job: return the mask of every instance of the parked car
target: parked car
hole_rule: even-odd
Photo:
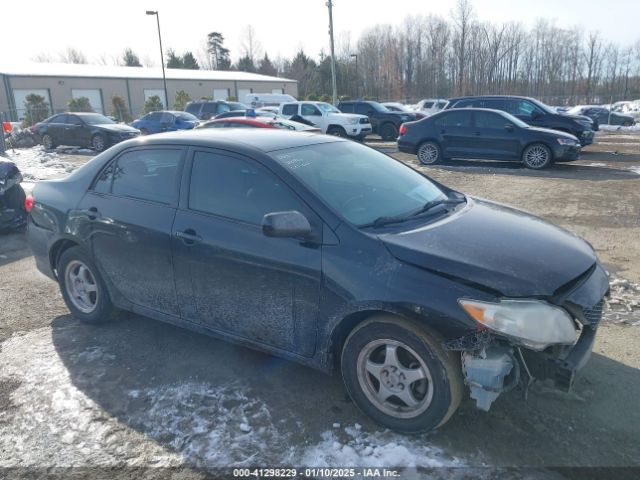
[[[421,113],[425,116],[429,116],[442,110],[447,105],[448,101],[444,99],[423,99],[418,102],[415,107],[415,111]]]
[[[24,227],[26,224],[27,213],[25,209],[25,192],[20,184],[23,178],[20,171],[14,162],[3,160],[0,159],[0,233],[17,229]]]
[[[235,110],[227,111],[223,113],[219,114],[214,117],[216,119],[246,116],[247,114],[247,109],[241,110]],[[275,117],[286,118],[276,113],[272,113],[271,111],[255,110],[253,116],[260,117],[277,118]]]
[[[319,128],[310,126],[300,123],[281,118],[263,117],[236,117],[217,119],[213,119],[198,126],[197,129],[222,128],[268,128],[281,129],[295,131],[302,131],[310,133],[322,133]]]
[[[559,113],[545,104],[533,98],[513,96],[470,96],[450,99],[445,109],[460,108],[485,108],[504,111],[513,115],[531,126],[554,129],[568,133],[578,138],[583,147],[594,142],[594,127],[593,122],[589,117]]]
[[[579,140],[572,135],[563,132],[533,127],[511,115],[497,110],[464,108],[444,111],[433,115],[420,121],[403,124],[398,141],[398,147],[401,152],[416,154],[420,162],[427,165],[435,164],[449,158],[481,158],[501,160],[509,160],[520,159],[526,167],[534,169],[543,169],[555,162],[576,160],[579,156],[581,148]]]
[[[170,131],[192,129],[196,127],[199,122],[198,118],[188,112],[178,111],[158,111],[149,113],[131,123],[133,127],[139,129],[143,135]]]
[[[185,108],[185,111],[193,115],[201,120],[208,120],[222,113],[233,110],[246,110],[247,107],[243,104],[239,102],[223,101],[220,100],[216,101],[201,100],[199,101],[193,101],[188,103]]]
[[[127,125],[117,123],[103,115],[94,113],[69,112],[54,115],[31,127],[31,131],[40,139],[40,143],[48,150],[52,149],[59,145],[87,147],[99,152],[121,141],[133,138],[141,134],[139,130]]]
[[[373,101],[342,101],[338,104],[338,108],[341,112],[348,113],[355,113],[367,116],[371,122],[373,133],[377,133],[385,141],[396,140],[400,126],[403,123],[412,121],[416,119],[416,113],[408,113],[392,112],[381,104]]]
[[[576,106],[566,112],[570,114],[586,116],[592,119],[596,125],[614,125],[631,126],[635,124],[635,120],[633,116],[611,111],[609,109],[598,106]]]
[[[258,108],[272,106],[279,107],[281,104],[298,101],[296,98],[288,94],[262,93],[251,93],[245,95],[245,102],[246,106],[256,109]]]
[[[304,120],[321,129],[323,133],[343,137],[353,138],[360,141],[372,132],[372,126],[368,117],[364,115],[345,114],[331,104],[325,102],[307,101],[295,102],[285,103],[280,106],[279,113],[287,118],[294,118],[299,121]]]
[[[32,195],[27,237],[39,270],[59,283],[64,301],[74,317],[91,324],[108,321],[123,309],[266,351],[330,373],[339,368],[349,394],[359,408],[383,426],[406,433],[428,431],[445,423],[455,412],[468,385],[478,407],[487,411],[497,395],[533,378],[554,380],[559,388],[569,389],[591,352],[609,279],[590,245],[573,234],[526,213],[454,191],[382,153],[361,144],[329,136],[257,129],[220,131],[197,130],[152,136],[119,144],[61,180],[37,182]]]
[[[268,107],[263,107],[256,109],[256,112],[262,112],[269,113],[275,115],[277,115],[279,112],[279,107],[275,106],[266,106]]]
[[[416,115],[416,121],[427,116],[421,112],[417,112],[408,106],[401,103],[395,102],[384,102],[381,104],[389,110],[393,112],[408,113]]]

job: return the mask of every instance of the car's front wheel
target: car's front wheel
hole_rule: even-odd
[[[534,144],[527,146],[522,153],[522,161],[527,168],[538,170],[546,168],[551,164],[553,160],[551,150],[545,145],[541,143],[534,143]]]
[[[52,137],[48,134],[44,134],[42,137],[41,142],[45,150],[51,150],[55,148],[55,143]]]
[[[347,134],[343,127],[337,126],[330,126],[327,131],[327,134],[344,138],[348,137],[347,136]]]
[[[73,316],[84,322],[91,323],[102,323],[111,320],[115,315],[117,311],[112,303],[104,283],[95,265],[87,254],[79,247],[72,247],[62,253],[57,265],[57,273],[62,296]]]
[[[345,386],[356,405],[376,422],[388,428],[405,433],[417,433],[431,430],[445,423],[456,410],[462,398],[463,386],[460,357],[451,352],[443,351],[438,338],[412,322],[392,316],[382,315],[372,318],[357,327],[348,337],[342,350],[341,367]]]
[[[417,157],[420,162],[424,165],[431,165],[436,164],[441,161],[442,157],[440,146],[436,142],[430,141],[426,141],[419,145],[417,152]]]
[[[105,137],[101,134],[97,134],[93,136],[91,143],[92,148],[96,151],[101,152],[105,150],[107,145]]]

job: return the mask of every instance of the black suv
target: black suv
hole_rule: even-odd
[[[194,101],[187,104],[185,111],[195,116],[201,120],[208,120],[215,117],[220,114],[232,110],[246,110],[246,106],[243,104],[238,102],[218,101],[206,101]]]
[[[514,96],[469,96],[450,99],[445,109],[458,108],[484,108],[504,111],[509,113],[532,126],[553,129],[572,134],[579,139],[582,147],[593,143],[594,133],[593,121],[589,118],[584,116],[558,113],[555,109],[533,98]]]
[[[368,116],[372,125],[373,133],[379,134],[383,140],[395,140],[398,136],[399,128],[402,123],[413,121],[417,119],[416,115],[412,113],[402,112],[393,112],[380,103],[373,101],[345,101],[339,103],[337,107],[342,113],[354,113]]]

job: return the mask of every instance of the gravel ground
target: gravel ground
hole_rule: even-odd
[[[593,357],[569,394],[558,393],[546,383],[534,384],[526,401],[521,391],[500,397],[489,413],[478,412],[468,399],[445,427],[428,435],[405,437],[381,430],[362,416],[348,399],[338,377],[330,377],[285,361],[133,315],[112,324],[96,327],[79,324],[70,317],[54,283],[37,273],[20,232],[0,238],[0,408],[0,467],[182,467],[185,475],[199,476],[198,467],[303,464],[317,466],[377,466],[394,465],[433,468],[448,478],[461,478],[471,471],[459,467],[532,467],[526,478],[558,478],[557,473],[542,468],[569,466],[640,466],[639,446],[640,350],[639,308],[640,250],[640,174],[640,135],[614,133],[599,135],[599,144],[586,149],[581,161],[534,173],[509,162],[458,162],[426,169],[431,176],[461,191],[526,209],[580,234],[592,243],[613,275],[611,303],[598,335]],[[86,156],[61,152],[45,161],[61,165],[58,175],[87,160]],[[473,471],[472,478],[522,478],[519,473],[481,470]],[[395,153],[397,157],[417,167],[414,157]],[[21,161],[31,166],[33,154],[23,151]],[[393,151],[393,144],[379,146]],[[35,167],[31,180],[39,178]]]

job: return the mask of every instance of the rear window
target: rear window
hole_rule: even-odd
[[[192,114],[196,114],[199,112],[201,104],[191,104],[186,107],[186,112],[188,112]]]
[[[207,103],[203,104],[202,112],[207,113],[215,113],[216,111],[217,104],[213,103]],[[230,109],[228,108],[225,110],[220,110],[223,111],[227,111]]]
[[[462,111],[458,112],[452,111],[451,112],[439,115],[435,120],[436,125],[442,126],[455,127],[469,127],[471,124],[471,115],[470,111]]]

